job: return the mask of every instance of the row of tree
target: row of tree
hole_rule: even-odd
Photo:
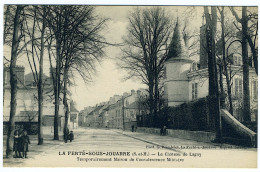
[[[15,128],[15,120],[17,100],[16,101],[17,91],[17,82],[16,65],[18,57],[27,59],[38,90],[38,145],[43,144],[42,125],[43,101],[43,73],[44,59],[47,58],[50,66],[54,97],[55,110],[54,121],[54,140],[59,140],[58,128],[59,106],[62,99],[65,111],[65,117],[64,132],[67,127],[69,114],[68,95],[68,87],[72,82],[72,76],[77,72],[83,79],[86,82],[90,81],[92,75],[95,71],[95,62],[100,61],[104,53],[104,48],[107,44],[101,33],[105,26],[107,19],[101,18],[95,14],[95,7],[91,6],[59,5],[7,5],[5,8],[4,33],[4,44],[11,47],[11,59],[6,59],[10,64],[10,78],[11,94],[10,111],[9,126],[7,136],[6,154],[9,158],[12,153],[12,140]],[[62,92],[63,97],[60,96]]]

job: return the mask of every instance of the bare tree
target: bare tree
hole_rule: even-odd
[[[63,28],[64,20],[63,16],[64,14],[64,10],[65,6],[61,6],[56,5],[52,6],[48,6],[49,11],[47,16],[46,17],[46,23],[54,35],[56,47],[55,62],[56,62],[55,71],[54,70],[51,63],[51,69],[53,83],[53,87],[55,99],[55,104],[54,125],[54,140],[59,140],[58,127],[59,108],[60,100],[61,85],[62,85],[61,81],[62,61],[62,57],[61,55],[63,50],[62,47],[62,39],[66,33],[62,30]],[[50,61],[51,62],[51,58]]]
[[[31,7],[26,10],[30,13],[26,14],[25,12],[23,13],[24,21],[24,29],[26,34],[29,38],[31,40],[31,50],[29,50],[26,46],[26,53],[28,61],[31,71],[33,75],[34,81],[36,84],[38,92],[38,98],[37,96],[38,102],[38,145],[44,144],[43,143],[42,128],[42,124],[43,102],[43,78],[42,80],[43,74],[43,60],[44,54],[45,34],[46,25],[45,21],[46,13],[46,8],[45,6],[39,7],[41,6],[29,6]],[[40,42],[35,41],[35,35],[40,35]],[[28,26],[31,24],[27,24],[31,22],[33,26]],[[25,37],[24,38],[24,42],[26,42]],[[29,56],[31,53],[31,59]]]
[[[233,113],[233,106],[232,102],[231,87],[230,78],[227,66],[226,53],[226,43],[227,41],[225,40],[228,34],[229,36],[230,37],[226,39],[230,39],[232,36],[231,37],[229,33],[226,33],[225,24],[224,6],[222,7],[217,7],[219,11],[220,15],[221,31],[221,39],[222,57],[223,65],[218,68],[220,69],[224,68],[224,73],[226,77],[227,88],[229,104],[229,111],[232,115]],[[220,73],[220,79],[222,76],[222,70]],[[222,82],[224,81],[220,81],[220,85]],[[223,94],[224,94],[223,90],[222,93]]]
[[[207,42],[208,62],[209,85],[209,95],[210,99],[209,108],[209,113],[213,115],[215,119],[216,135],[216,141],[220,142],[222,138],[221,129],[221,124],[220,120],[221,120],[220,116],[219,105],[219,95],[217,71],[216,62],[216,52],[215,39],[217,24],[217,11],[216,7],[211,6],[211,15],[209,12],[208,7],[204,6],[204,13],[206,18],[207,34],[206,32]]]
[[[11,93],[10,112],[9,123],[7,136],[6,149],[6,156],[8,159],[11,154],[12,156],[12,140],[14,132],[15,126],[15,122],[14,118],[16,114],[16,108],[17,102],[16,98],[17,94],[17,85],[16,66],[17,58],[18,54],[18,50],[19,44],[23,36],[20,30],[20,32],[19,32],[21,24],[21,12],[25,6],[19,5],[16,6],[15,15],[13,19],[13,28],[12,45],[11,54],[10,73],[10,77]]]
[[[243,107],[244,121],[251,121],[250,103],[250,99],[249,80],[249,68],[248,49],[248,24],[247,11],[247,7],[242,7],[242,16],[240,19],[234,8],[235,7],[230,7],[231,11],[235,17],[238,22],[241,23],[242,29],[242,50],[243,68]]]
[[[165,10],[159,7],[151,7],[153,8],[140,9],[136,8],[129,16],[129,21],[128,32],[126,38],[124,36],[125,46],[122,50],[123,54],[120,60],[121,60],[120,67],[128,71],[127,79],[134,77],[141,79],[142,83],[146,84],[148,86],[149,100],[149,106],[150,114],[155,116],[157,115],[159,100],[159,83],[161,79],[164,63],[167,57],[168,51],[168,45],[170,40],[170,36],[172,32],[172,26],[171,22],[170,17]]]
[[[80,74],[85,83],[91,80],[92,75],[95,70],[95,62],[100,61],[103,54],[103,49],[107,43],[105,41],[104,37],[100,33],[103,29],[107,19],[102,19],[97,16],[95,16],[94,11],[95,8],[92,6],[67,6],[64,10],[64,23],[63,30],[67,33],[62,40],[63,44],[63,51],[62,55],[63,63],[63,103],[65,110],[64,137],[66,135],[65,130],[68,124],[69,110],[67,94],[68,90],[68,84],[71,83],[69,79],[74,74],[71,72],[75,71]]]

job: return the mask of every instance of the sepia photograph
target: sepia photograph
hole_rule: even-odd
[[[258,6],[235,6],[149,5],[103,5],[81,4],[3,4],[3,55],[2,76],[3,108],[2,129],[3,133],[2,150],[3,167],[20,167],[133,168],[226,168],[257,169],[258,136]]]

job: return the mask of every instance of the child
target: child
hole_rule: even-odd
[[[21,156],[20,148],[21,146],[21,138],[19,134],[19,131],[17,130],[15,130],[14,135],[14,139],[13,150],[15,153],[15,158],[20,158]]]
[[[73,131],[70,131],[69,137],[70,141],[71,143],[73,139],[74,141],[74,136]]]
[[[24,131],[24,133],[22,137],[21,136],[23,148],[23,157],[21,158],[27,158],[28,146],[29,143],[30,145],[30,141],[29,136],[28,136],[26,131]]]

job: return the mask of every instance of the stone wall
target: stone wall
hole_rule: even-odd
[[[183,139],[199,141],[204,142],[210,142],[215,139],[215,133],[211,132],[198,131],[180,130],[167,129],[167,136]],[[141,132],[145,133],[156,134],[160,135],[160,129],[158,128],[152,128],[138,127],[137,130],[137,132]]]

